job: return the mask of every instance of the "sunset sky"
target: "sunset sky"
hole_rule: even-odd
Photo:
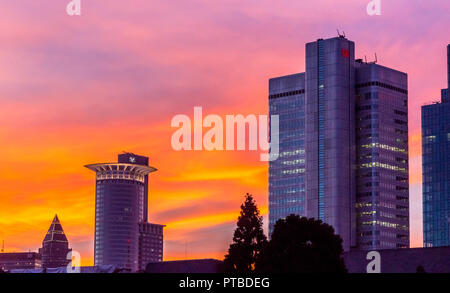
[[[3,0],[0,5],[0,219],[0,241],[4,239],[6,252],[37,250],[55,214],[59,217],[72,248],[80,252],[83,265],[93,265],[95,174],[82,166],[91,163],[116,161],[118,152],[127,151],[150,157],[150,164],[159,170],[150,176],[149,217],[151,222],[165,224],[165,260],[188,258],[223,258],[231,239],[240,205],[246,192],[253,194],[266,219],[268,208],[268,164],[259,161],[259,151],[180,151],[171,150],[171,137],[175,129],[170,127],[171,118],[178,113],[193,116],[193,106],[202,106],[204,114],[217,114],[223,117],[227,114],[268,114],[268,78],[304,71],[304,47],[306,42],[337,36],[336,28],[356,43],[356,57],[373,60],[376,51],[379,63],[408,73],[409,82],[411,201],[411,246],[422,246],[420,105],[440,99],[440,89],[446,86],[446,46],[450,41],[450,0],[382,0],[382,15],[369,17],[366,13],[367,0],[212,0],[148,1],[82,0],[82,15],[71,17],[66,14],[67,0]]]

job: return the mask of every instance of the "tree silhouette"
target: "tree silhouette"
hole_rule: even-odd
[[[276,222],[271,239],[262,252],[256,264],[256,271],[263,273],[287,273],[310,272],[347,272],[342,255],[343,251],[342,240],[339,235],[334,234],[333,227],[318,220],[302,217],[295,215],[290,215],[285,219],[281,219]]]
[[[253,271],[255,266],[256,260],[258,259],[262,249],[267,243],[267,239],[262,228],[263,221],[252,195],[247,193],[245,198],[245,202],[241,205],[241,211],[237,223],[237,227],[234,233],[233,242],[230,246],[224,260],[224,270],[227,272],[248,273]]]
[[[419,265],[416,269],[416,273],[426,273],[426,272],[423,266],[421,265]]]

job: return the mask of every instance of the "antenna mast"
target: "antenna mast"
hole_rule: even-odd
[[[340,34],[339,30],[337,28],[337,33],[340,38],[345,38],[345,32],[342,33],[344,34]]]

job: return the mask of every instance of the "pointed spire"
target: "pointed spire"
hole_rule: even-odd
[[[58,217],[56,213],[55,216],[52,222],[52,223],[57,224],[55,223],[59,224],[60,222]]]
[[[64,233],[64,231],[57,215],[55,213],[55,216],[52,222],[44,239],[43,242],[57,241],[58,242],[68,242],[68,241]]]

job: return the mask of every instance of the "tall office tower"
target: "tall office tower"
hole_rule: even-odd
[[[70,261],[66,258],[71,249],[69,249],[69,244],[60,222],[56,214],[42,243],[42,248],[39,249],[39,253],[41,254],[43,268],[50,268],[63,267],[67,266]]]
[[[450,44],[447,48],[448,78],[448,88],[442,90],[441,102],[422,107],[422,153],[423,175],[423,231],[424,247],[450,246],[450,99],[449,95],[450,87]]]
[[[355,215],[354,211],[355,201],[355,177],[354,173],[355,157],[355,88],[354,43],[342,37],[324,40],[320,39],[318,41],[306,44],[306,173],[307,215],[321,220],[333,226],[336,232],[342,237],[344,250],[356,245]]]
[[[138,270],[141,256],[139,252],[139,240],[140,234],[139,223],[147,223],[148,199],[148,174],[157,170],[148,165],[148,158],[129,153],[119,155],[118,163],[104,163],[87,165],[86,167],[96,172],[96,211],[94,265],[113,265],[134,271]]]
[[[394,241],[396,247],[408,246],[408,210],[407,86],[405,74],[384,67],[355,60],[355,44],[344,37],[340,36],[306,44],[306,72],[272,79],[269,83],[269,95],[270,115],[280,115],[280,157],[275,161],[269,163],[269,226],[271,231],[276,220],[292,213],[322,220],[331,225],[343,240],[344,250],[356,249],[379,249],[393,245],[384,237],[401,237]],[[360,179],[362,175],[366,176],[370,171],[384,180],[374,178],[369,185],[368,179]],[[371,114],[378,122],[372,126],[370,122],[360,120]],[[286,196],[291,188],[300,188],[300,192],[291,197]],[[370,207],[359,208],[369,198],[362,196],[370,193]],[[299,155],[293,159],[286,158],[286,154],[298,150]],[[368,93],[375,98],[365,100]],[[290,103],[297,103],[301,106],[291,107]],[[396,148],[405,150],[397,155]],[[382,237],[373,238],[371,233],[375,236],[381,233]],[[373,151],[373,158],[367,155]],[[293,162],[299,162],[294,168]],[[375,158],[378,153],[381,157]]]
[[[276,221],[291,214],[305,215],[305,143],[305,78],[304,73],[270,79],[269,84],[269,115],[279,115],[280,122],[279,129],[279,157],[276,161],[269,162],[269,235],[271,235]]]
[[[372,63],[363,63],[361,59],[356,61],[356,110],[357,156],[356,183],[357,188],[356,201],[357,223],[357,242],[360,249],[371,250],[409,247],[409,194],[408,159],[408,115],[407,74]]]
[[[145,270],[148,263],[162,262],[163,258],[163,231],[164,225],[153,224],[144,222],[139,223],[139,270]]]

